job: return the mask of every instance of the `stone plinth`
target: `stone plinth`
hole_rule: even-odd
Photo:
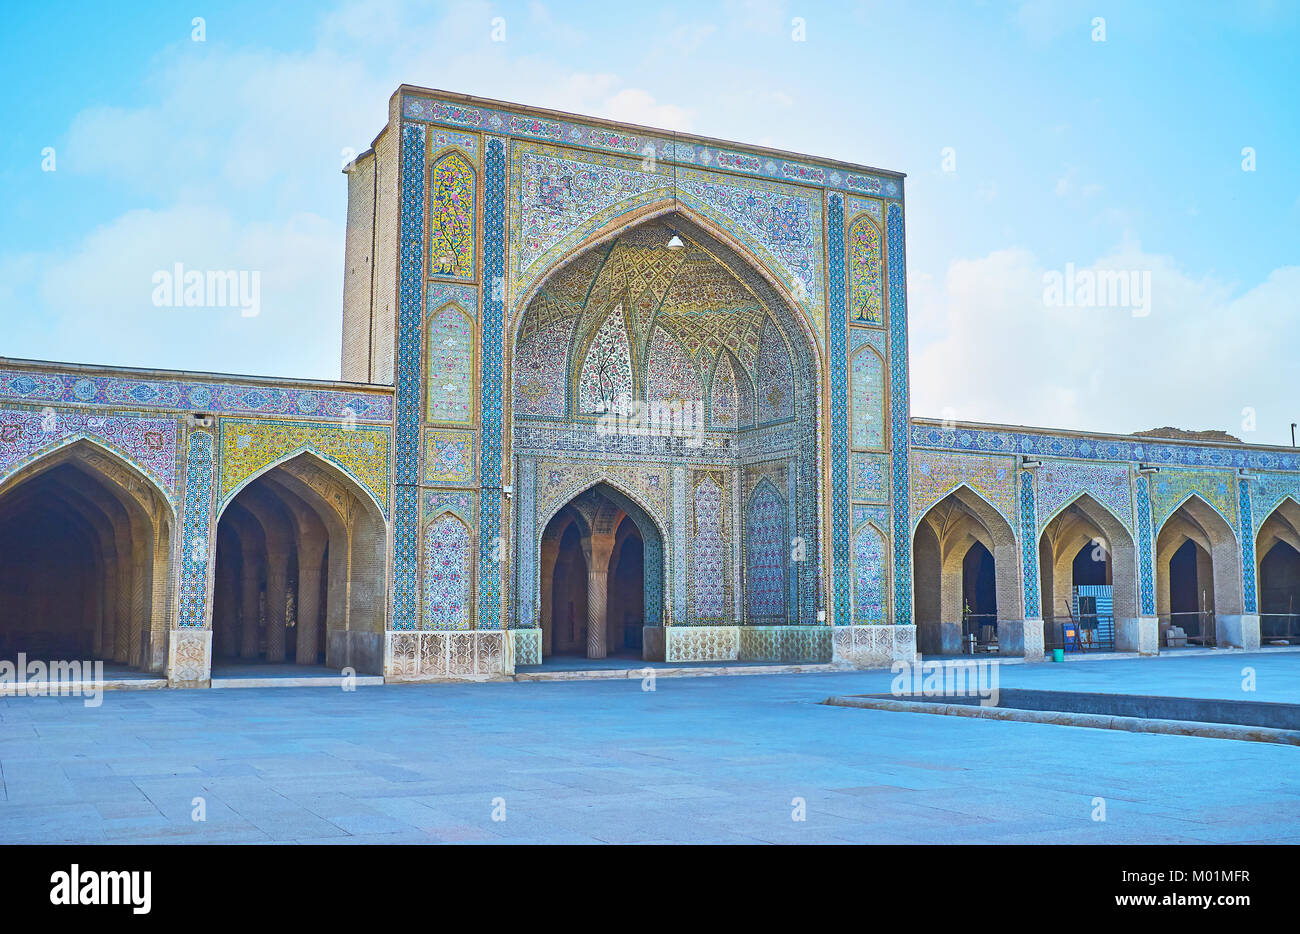
[[[1154,617],[1121,618],[1115,621],[1115,647],[1118,652],[1136,652],[1143,655],[1154,655],[1158,653],[1159,635],[1158,619]]]
[[[739,660],[752,661],[829,663],[833,656],[831,626],[739,626]]]
[[[1022,620],[999,620],[997,624],[999,655],[1023,657],[1028,661],[1042,661],[1045,656],[1045,647],[1043,621],[1040,617]]]
[[[1259,616],[1255,614],[1245,615],[1215,615],[1215,636],[1217,645],[1253,650],[1259,649],[1261,645],[1261,629]]]
[[[917,659],[916,630],[914,625],[882,625],[833,626],[833,660],[836,664],[857,668],[877,668],[888,667],[895,661],[913,662]]]
[[[670,626],[665,628],[665,662],[719,661],[740,660],[740,626]]]
[[[519,628],[508,630],[513,644],[513,654],[515,667],[527,665],[540,665],[542,661],[542,630],[538,628]]]
[[[168,642],[167,676],[169,687],[211,687],[211,659],[212,631],[208,629],[173,629]]]
[[[509,630],[436,631],[400,631],[390,630],[385,633],[385,644],[383,673],[386,681],[486,680],[508,677],[514,673],[514,643]]]

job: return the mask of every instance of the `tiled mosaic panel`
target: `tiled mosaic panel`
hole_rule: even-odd
[[[855,625],[882,624],[887,621],[887,604],[886,583],[887,563],[885,542],[873,525],[866,524],[858,528],[853,538],[853,590],[854,604],[853,621]]]
[[[884,361],[872,348],[864,348],[853,356],[851,377],[852,445],[856,448],[882,449],[884,445],[885,430],[884,411],[885,394],[884,379]]]
[[[425,429],[424,474],[424,483],[437,485],[473,482],[474,475],[474,432],[440,429]]]
[[[205,627],[209,617],[207,602],[214,483],[215,447],[213,435],[196,431],[190,435],[187,454],[183,514],[184,531],[180,564],[180,588],[178,602],[178,627],[183,628]]]
[[[952,491],[963,485],[968,486],[994,507],[1014,530],[1017,526],[1015,521],[1017,496],[1015,463],[1011,457],[994,457],[913,452],[911,478],[911,511],[913,527],[927,511]],[[910,538],[907,545],[910,553]]]
[[[468,527],[456,516],[445,513],[425,526],[422,572],[423,592],[423,629],[463,630],[471,628],[471,535]]]
[[[624,410],[635,395],[632,372],[631,353],[624,317],[619,306],[611,310],[587,349],[581,368],[577,391],[578,413],[597,413]]]
[[[645,382],[645,397],[647,402],[663,402],[677,405],[703,401],[704,397],[701,378],[692,361],[681,344],[662,327],[655,327],[647,359]]]
[[[793,416],[793,397],[794,377],[787,346],[778,328],[769,320],[762,330],[757,367],[756,424],[787,419]]]
[[[843,310],[845,298],[844,212],[842,196],[832,194],[828,200],[828,267],[830,320],[829,333],[829,348],[831,395],[830,433],[832,590],[834,602],[832,622],[837,625],[851,624],[849,508],[849,479],[848,475],[849,441],[847,402],[849,392],[846,357],[847,331]]]
[[[485,296],[482,329],[482,428],[480,480],[481,486],[479,545],[479,629],[492,629],[500,626],[501,600],[501,540],[503,428],[503,371],[502,348],[504,322],[506,318],[505,241],[506,207],[506,157],[504,140],[493,138],[487,141],[484,224],[484,270]]]
[[[0,479],[38,459],[48,452],[80,438],[89,438],[109,449],[156,481],[169,498],[174,498],[177,491],[178,451],[178,421],[174,418],[108,414],[92,414],[47,408],[42,411],[8,409],[0,411]]]
[[[345,427],[331,423],[262,421],[223,419],[220,424],[220,499],[224,504],[245,481],[269,465],[299,451],[309,451],[337,467],[371,494],[382,512],[387,516],[389,433],[386,428],[366,426]]]
[[[888,455],[863,452],[853,452],[852,457],[852,466],[851,491],[852,499],[857,502],[884,503],[888,501],[890,476]]]
[[[542,630],[535,628],[518,628],[510,630],[510,635],[513,641],[515,667],[523,666],[538,665],[542,664]]]
[[[351,417],[359,421],[389,421],[392,416],[392,395],[385,390],[329,390],[310,385],[272,387],[252,384],[189,381],[178,379],[88,375],[80,373],[0,369],[0,398],[24,404],[66,404],[136,409],[156,409],[238,415],[285,415],[295,417]]]
[[[852,323],[878,325],[883,324],[883,311],[882,256],[880,231],[869,217],[858,217],[851,225],[848,237],[849,259],[849,318]]]
[[[1300,473],[1271,473],[1259,472],[1250,483],[1252,506],[1251,513],[1253,520],[1252,534],[1257,535],[1259,529],[1269,516],[1284,499],[1289,498],[1300,505]]]
[[[448,305],[431,313],[427,333],[428,386],[426,415],[427,421],[469,425],[472,421],[472,400],[476,389],[474,347],[476,325],[471,317],[455,305]]]
[[[665,661],[672,662],[721,661],[739,659],[741,626],[671,626],[665,628]]]
[[[460,153],[450,151],[436,159],[430,172],[429,191],[429,213],[430,275],[472,280],[474,274],[475,246],[474,226],[475,218],[476,176],[472,167]]]
[[[1149,477],[1140,474],[1136,479],[1136,507],[1138,530],[1139,560],[1139,588],[1141,612],[1144,616],[1154,615],[1156,610],[1154,579],[1152,510],[1149,488]]]
[[[1130,471],[1127,465],[1052,460],[1044,462],[1036,477],[1040,524],[1039,533],[1057,513],[1084,492],[1104,507],[1129,531],[1134,531]]]
[[[694,494],[694,509],[695,525],[692,543],[692,570],[691,581],[694,598],[694,616],[699,619],[722,619],[727,615],[726,602],[726,544],[723,531],[723,493],[719,485],[710,478],[705,478],[696,486]]]
[[[888,304],[890,387],[893,528],[894,622],[902,626],[912,622],[912,563],[911,556],[912,526],[909,504],[909,416],[907,321],[903,215],[898,204],[889,204],[887,211],[887,265],[889,300]]]
[[[497,133],[506,133],[541,142],[566,143],[612,153],[643,157],[651,155],[658,164],[675,162],[695,166],[716,166],[724,170],[770,178],[845,189],[849,191],[892,198],[902,197],[901,180],[887,176],[845,171],[837,167],[808,161],[755,154],[682,139],[676,136],[646,136],[578,122],[543,119],[529,113],[477,106],[411,93],[403,95],[402,113],[405,118]],[[868,199],[861,204],[879,204]]]
[[[832,661],[832,626],[750,626],[738,627],[738,656],[740,661],[762,661],[771,662],[824,664]]]
[[[1019,532],[1022,550],[1021,568],[1024,596],[1024,618],[1035,619],[1041,616],[1039,585],[1038,538],[1037,512],[1035,500],[1034,472],[1026,470],[1020,475],[1020,516],[1021,522]]]
[[[970,428],[945,429],[937,425],[918,424],[911,427],[911,439],[914,446],[946,450],[1099,460],[1141,462],[1161,466],[1173,466],[1300,470],[1300,453],[1227,447],[1207,447],[1192,443],[1176,443],[1159,440],[1134,441]],[[890,246],[892,264],[892,242]]]
[[[746,576],[745,582],[746,619],[752,621],[785,617],[786,568],[788,563],[789,538],[786,528],[786,504],[770,480],[764,479],[759,483],[749,500],[745,521]]]
[[[725,352],[719,358],[715,366],[709,389],[707,418],[710,427],[723,429],[734,428],[741,424],[740,409],[740,382],[747,382],[747,378],[742,372],[738,380],[736,367],[730,354]],[[749,410],[747,423],[753,421],[752,409]]]
[[[1234,530],[1238,527],[1238,497],[1231,473],[1224,471],[1209,471],[1171,468],[1162,470],[1152,477],[1151,495],[1154,512],[1154,526],[1159,531],[1172,513],[1192,494],[1199,496],[1216,509]]]

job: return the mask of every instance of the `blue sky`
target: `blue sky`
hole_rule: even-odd
[[[1300,44],[1300,2],[1180,3],[1029,2],[824,4],[756,1],[676,4],[138,3],[110,16],[90,3],[7,10],[0,67],[8,131],[0,139],[0,329],[0,355],[320,378],[337,378],[345,211],[344,150],[364,150],[383,124],[390,92],[407,82],[808,152],[907,172],[913,411],[916,415],[1112,431],[1174,426],[1225,429],[1249,441],[1286,444],[1300,408],[1294,359],[1300,348],[1300,82],[1291,59]],[[249,319],[229,309],[163,309],[152,305],[152,273],[178,262],[199,269],[253,268],[262,274],[262,312]],[[1150,312],[1045,305],[1044,275],[1076,270],[1116,270],[1150,277]],[[193,16],[205,18],[205,42],[191,41]],[[505,42],[491,42],[491,22],[505,18]],[[45,148],[55,149],[55,172],[41,171]],[[806,41],[792,39],[795,17],[804,21]],[[1245,148],[1254,150],[1254,171],[1242,170]]]

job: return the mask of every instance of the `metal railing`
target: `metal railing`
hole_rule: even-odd
[[[1158,615],[1159,635],[1159,648],[1164,649],[1179,646],[1171,646],[1169,632],[1172,627],[1181,629],[1185,637],[1185,646],[1212,647],[1216,645],[1216,630],[1215,613],[1207,611],[1185,611]]]
[[[962,625],[962,651],[966,653],[971,652],[998,653],[998,621],[997,614],[971,614],[963,614]]]
[[[1300,614],[1260,613],[1260,632],[1262,645],[1284,641],[1288,644],[1293,645],[1300,643]]]
[[[1045,650],[1049,652],[1055,649],[1061,649],[1067,652],[1084,652],[1103,651],[1110,652],[1115,650],[1114,619],[1110,616],[1088,614],[1076,618],[1071,616],[1057,617],[1048,617],[1043,620]]]

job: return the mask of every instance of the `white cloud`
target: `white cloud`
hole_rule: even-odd
[[[1172,425],[1190,429],[1222,429],[1255,443],[1289,443],[1288,425],[1300,412],[1300,395],[1283,375],[1295,372],[1294,348],[1300,345],[1300,317],[1294,314],[1294,296],[1300,289],[1300,266],[1283,267],[1244,292],[1216,279],[1189,277],[1170,257],[1145,253],[1137,243],[1127,240],[1092,264],[1080,263],[1080,271],[1120,270],[1151,274],[1151,311],[1143,318],[1121,308],[1048,307],[1044,301],[1044,267],[1028,249],[997,250],[981,258],[952,262],[945,281],[917,280],[911,286],[912,334],[925,335],[911,347],[913,413],[932,417],[951,407],[957,419],[1117,432]],[[1241,409],[1249,406],[1257,410],[1258,431],[1243,432]]]

